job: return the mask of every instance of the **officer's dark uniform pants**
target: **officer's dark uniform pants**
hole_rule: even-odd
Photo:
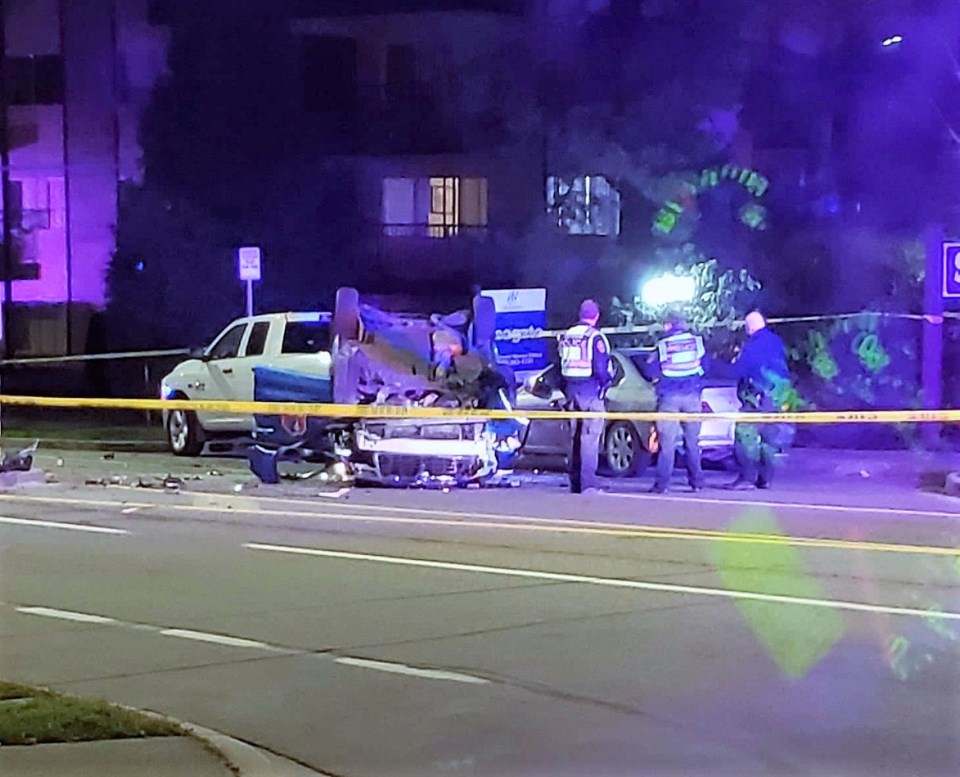
[[[756,483],[760,485],[770,485],[774,479],[777,447],[781,429],[779,424],[760,424],[738,423],[735,432],[735,447],[736,457],[740,472],[739,479],[748,483]],[[748,406],[742,407],[742,412],[777,412],[778,408],[769,396],[762,396],[759,401],[759,407],[752,408]]]
[[[681,432],[686,455],[686,462],[690,486],[702,487],[703,479],[699,441],[701,422],[658,421],[657,428],[659,443],[659,456],[657,464],[656,487],[667,488],[674,470],[676,451],[680,442]],[[675,412],[694,413],[701,412],[701,394],[699,388],[688,391],[675,391],[665,394],[659,398],[657,410],[663,412]]]
[[[585,489],[598,487],[599,446],[604,427],[604,419],[594,419],[576,420],[571,425],[571,450],[569,458],[570,485],[572,493],[580,493]],[[570,409],[591,412],[602,412],[606,409],[604,402],[594,392],[593,396],[582,392],[573,392],[569,398]]]

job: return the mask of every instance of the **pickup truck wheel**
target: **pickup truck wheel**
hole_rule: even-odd
[[[349,287],[342,287],[337,290],[332,325],[332,336],[342,342],[357,339],[359,335],[360,327],[359,295],[356,289]]]
[[[205,435],[194,412],[183,410],[173,410],[168,414],[166,428],[168,444],[173,454],[177,456],[197,456],[202,452],[205,441]]]
[[[492,345],[495,339],[496,319],[496,311],[494,302],[492,298],[478,295],[473,301],[473,335],[474,339],[473,346],[481,346]]]
[[[640,434],[635,426],[628,422],[616,422],[609,425],[605,434],[602,460],[609,475],[616,477],[633,477],[644,471],[650,464],[652,456],[645,446]]]

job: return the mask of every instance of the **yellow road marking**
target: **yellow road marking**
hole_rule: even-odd
[[[618,537],[751,543],[761,545],[788,545],[814,548],[960,557],[960,549],[953,547],[902,544],[757,534],[728,533],[719,530],[667,528],[652,526],[628,526],[621,524],[607,524],[601,527],[578,525],[587,522],[522,518],[523,522],[513,522],[513,517],[501,517],[494,520],[467,520],[379,515],[366,515],[294,510],[264,510],[253,507],[166,504],[158,502],[142,502],[102,500],[62,497],[42,497],[0,493],[0,500],[88,507],[152,507],[177,512],[224,513],[317,519],[347,522],[394,524],[401,525],[507,529],[517,531],[557,533]]]

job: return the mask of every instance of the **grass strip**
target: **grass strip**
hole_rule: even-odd
[[[118,739],[184,735],[183,731],[175,724],[118,707],[101,700],[90,700],[63,694],[48,690],[0,680],[0,746],[109,740]]]

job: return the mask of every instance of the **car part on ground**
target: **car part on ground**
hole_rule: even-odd
[[[39,440],[37,440],[31,445],[15,453],[4,453],[0,462],[0,473],[15,472],[27,472],[31,470],[33,465],[34,460],[33,455],[39,447]]]

